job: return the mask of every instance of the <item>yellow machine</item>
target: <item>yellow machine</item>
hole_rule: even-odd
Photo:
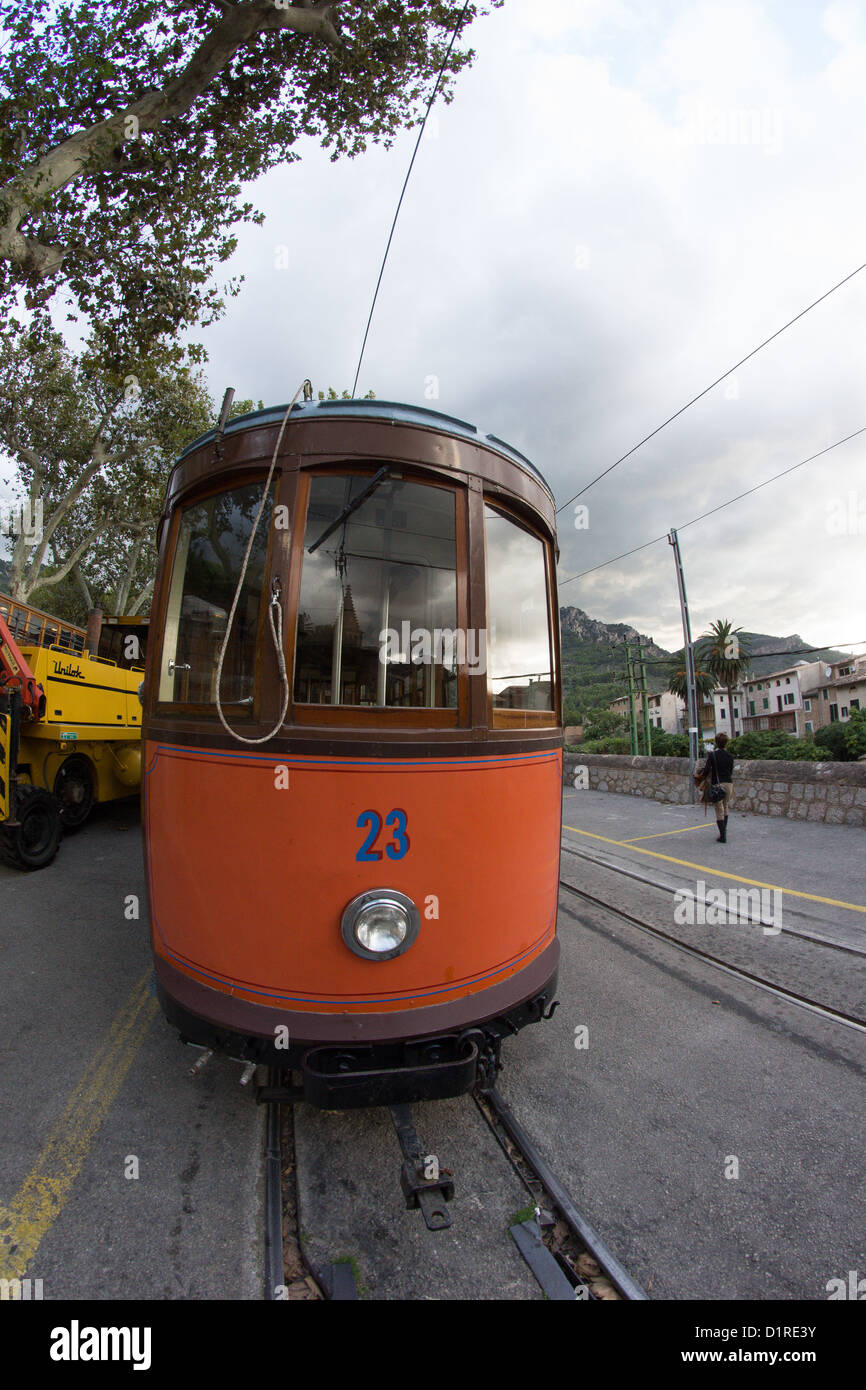
[[[139,664],[111,659],[86,651],[87,632],[0,595],[0,851],[7,862],[22,868],[44,867],[55,855],[62,830],[75,831],[83,825],[95,803],[132,795],[141,782],[141,705],[138,691],[144,676],[143,651],[147,633],[147,620],[117,619],[108,626],[102,643],[94,630],[89,637],[91,645],[117,644],[119,633],[133,633],[119,659],[137,656]]]

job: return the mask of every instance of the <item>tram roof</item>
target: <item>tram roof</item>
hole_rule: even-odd
[[[302,419],[320,415],[390,420],[441,430],[474,443],[479,443],[531,472],[542,483],[553,500],[552,490],[540,471],[519,451],[492,434],[482,435],[475,426],[458,418],[428,408],[375,399],[364,398],[297,403],[292,410],[290,419]],[[281,423],[288,403],[234,417],[225,425],[224,436],[238,432],[254,422],[258,424]],[[178,462],[191,452],[215,438],[218,431],[214,428],[191,442],[179,456]]]

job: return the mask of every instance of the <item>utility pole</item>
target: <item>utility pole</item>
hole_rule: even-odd
[[[684,639],[684,649],[686,665],[689,748],[689,772],[690,800],[693,804],[697,798],[694,777],[699,749],[699,724],[694,657],[683,569],[676,529],[671,529],[668,539],[674,551],[677,580],[681,608]]]
[[[641,690],[642,711],[643,723],[645,752],[647,756],[651,756],[651,733],[649,717],[647,683],[646,672],[643,657],[641,640],[639,635],[638,640],[638,656]]]
[[[638,753],[638,740],[633,668],[629,644],[626,640],[625,646],[629,696],[629,703],[630,715],[629,719],[631,754],[635,757]]]

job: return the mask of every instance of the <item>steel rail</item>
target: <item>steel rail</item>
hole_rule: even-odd
[[[747,982],[787,1002],[792,1003],[828,1019],[866,1034],[866,1021],[832,1008],[778,985],[774,985],[760,977],[739,967],[733,966],[717,957],[696,947],[686,945],[677,938],[592,895],[560,878],[559,884],[573,894],[614,915],[652,936],[674,946],[683,953],[697,960],[711,964],[717,969],[736,978]]]
[[[579,850],[563,842],[560,847],[565,852],[608,870],[665,892],[675,894],[682,889],[639,874],[629,868],[617,865],[583,850]],[[787,935],[860,957],[866,958],[866,949],[827,938],[819,934],[786,927],[782,931]],[[771,926],[775,923],[766,923],[762,919],[750,924]],[[795,907],[794,911],[804,915],[803,910]],[[723,871],[719,871],[719,875],[724,877]]]
[[[278,1102],[272,1101],[267,1104],[266,1115],[265,1206],[265,1284],[264,1295],[266,1300],[278,1300],[279,1296],[277,1292],[285,1287],[282,1232],[281,1151],[280,1132],[280,1108]],[[269,1075],[269,1084],[276,1084],[278,1080],[273,1068]]]
[[[479,1092],[481,1100],[486,1101],[557,1208],[571,1231],[583,1244],[621,1294],[627,1301],[648,1301],[648,1295],[611,1252],[589,1222],[581,1215],[569,1193],[552,1171],[533,1141],[494,1086]],[[482,1116],[485,1110],[480,1106]]]

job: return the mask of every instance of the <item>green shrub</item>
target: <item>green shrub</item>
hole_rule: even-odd
[[[747,732],[729,741],[727,749],[736,759],[797,760],[808,760],[819,761],[827,758],[827,753],[809,739],[802,739],[781,730]]]
[[[836,760],[845,760],[845,745],[848,726],[840,722],[834,722],[827,726],[819,729],[814,736],[816,744],[823,750],[823,756]]]
[[[823,757],[844,761],[857,761],[866,751],[866,711],[859,710],[853,712],[849,721],[845,722],[836,721],[818,730],[815,735],[815,741],[821,748]]]
[[[660,729],[652,729],[651,734],[651,750],[653,756],[688,757],[689,753],[689,740],[687,734],[670,734]]]
[[[627,728],[627,722],[624,716],[609,710],[591,710],[587,716],[584,728],[584,740],[595,741],[601,741],[624,732]]]
[[[579,751],[585,753],[628,755],[631,751],[629,738],[624,736],[610,736],[591,740],[582,744]]]
[[[859,710],[852,713],[849,722],[843,726],[845,730],[845,741],[844,745],[846,760],[853,761],[857,760],[866,753],[866,710]]]

